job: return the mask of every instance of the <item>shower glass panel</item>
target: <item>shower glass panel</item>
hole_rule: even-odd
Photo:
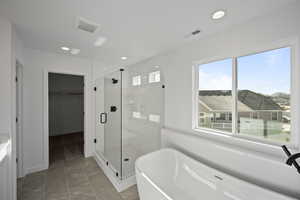
[[[136,159],[141,156],[159,149],[160,147],[160,132],[163,122],[163,111],[164,89],[161,71],[156,67],[151,68],[147,67],[138,66],[135,68],[130,68],[125,71],[123,75],[123,114],[122,137],[122,178],[125,179],[134,175],[134,166]]]
[[[160,131],[162,127],[164,118],[163,113],[164,92],[163,77],[160,70],[156,67],[147,67],[138,66],[135,68],[133,67],[116,71],[96,80],[96,151],[97,155],[101,157],[115,173],[118,178],[124,180],[134,175],[134,164],[137,158],[143,155],[159,149],[160,147]]]
[[[122,124],[122,81],[122,71],[116,71],[104,77],[104,113],[103,118],[107,119],[100,119],[105,121],[104,126],[104,155],[105,159],[109,162],[109,166],[116,172],[116,176],[121,177],[122,175],[122,165],[121,161],[122,155],[122,132],[121,128]]]

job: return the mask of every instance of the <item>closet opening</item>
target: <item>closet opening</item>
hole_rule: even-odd
[[[66,74],[56,73],[48,73],[48,120],[49,128],[48,126],[49,138],[49,167],[50,167],[58,163],[82,157],[84,157],[84,76]]]

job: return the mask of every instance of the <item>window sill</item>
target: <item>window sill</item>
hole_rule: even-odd
[[[286,158],[285,154],[284,153],[281,148],[281,144],[274,142],[266,141],[259,139],[245,136],[241,135],[234,135],[230,133],[214,130],[202,128],[193,128],[193,132],[191,133],[196,134],[196,135],[216,142],[220,142],[229,145],[231,145],[251,151],[253,151],[264,154],[267,154],[278,159]],[[288,143],[290,144],[285,144],[287,147],[296,152],[300,149],[295,145]]]

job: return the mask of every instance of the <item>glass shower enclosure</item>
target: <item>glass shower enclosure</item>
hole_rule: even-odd
[[[156,69],[141,68],[125,69],[121,69],[106,75],[96,80],[96,146],[96,154],[104,160],[107,166],[114,172],[115,176],[121,180],[128,178],[134,175],[134,163],[137,158],[145,154],[160,148],[160,132],[163,122],[163,106],[164,88],[160,71]]]

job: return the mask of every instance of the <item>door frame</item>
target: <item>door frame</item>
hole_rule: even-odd
[[[83,118],[84,128],[84,156],[87,157],[87,146],[88,142],[87,131],[87,118],[86,116],[88,105],[87,106],[88,101],[87,96],[88,92],[87,90],[88,74],[83,72],[77,72],[62,70],[54,69],[56,70],[49,69],[45,69],[44,72],[44,92],[43,96],[44,98],[43,103],[44,101],[43,110],[44,108],[43,117],[43,151],[44,169],[48,169],[49,167],[49,86],[48,81],[49,77],[49,73],[55,73],[59,74],[72,75],[81,76],[83,77],[84,89],[84,106],[83,110],[84,114]]]
[[[17,166],[17,178],[23,177],[24,176],[23,157],[23,130],[23,66],[17,59],[16,62],[16,116],[18,120],[17,119],[16,126],[16,146],[17,144],[16,158],[18,159]]]

